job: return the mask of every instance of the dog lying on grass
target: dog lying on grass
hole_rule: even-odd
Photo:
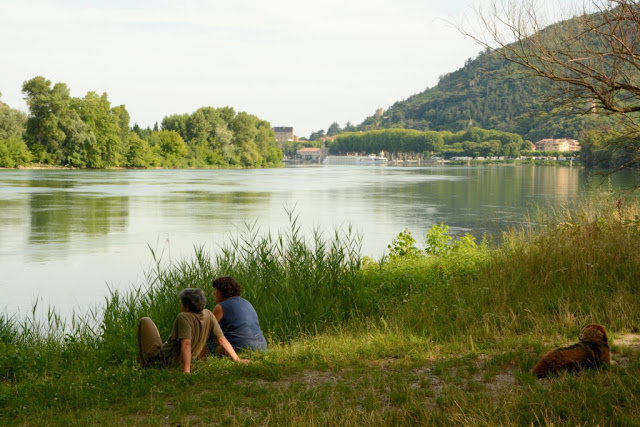
[[[534,367],[531,372],[536,374],[540,378],[544,378],[549,373],[563,371],[576,372],[590,368],[597,368],[603,364],[610,364],[610,349],[605,327],[598,324],[588,324],[581,332],[579,338],[579,342],[570,346],[553,350],[545,354],[541,359]]]

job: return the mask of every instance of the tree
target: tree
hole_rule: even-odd
[[[132,132],[129,138],[129,148],[126,157],[127,166],[134,167],[145,168],[151,166],[152,162],[152,158],[150,148],[148,142],[140,138],[136,132]]]
[[[623,129],[623,137],[609,139],[611,144],[630,144],[624,151],[627,161],[620,164],[618,169],[636,164],[640,157],[628,155],[638,150],[636,146],[640,132],[640,6],[636,0],[584,0],[579,8],[551,18],[556,21],[565,18],[572,19],[553,24],[545,19],[545,9],[537,0],[493,0],[487,8],[479,11],[479,27],[474,30],[459,28],[496,56],[519,66],[519,72],[526,76],[544,79],[552,84],[552,99],[573,113],[584,114],[591,113],[608,115],[619,118],[616,123],[618,129]]]
[[[244,112],[239,112],[230,124],[230,129],[233,133],[233,143],[238,149],[241,165],[250,167],[253,166],[261,166],[263,159],[256,143],[256,138],[259,132],[256,126],[259,119],[257,117]]]
[[[343,130],[342,130],[337,122],[333,122],[328,129],[326,135],[329,136],[334,136],[339,134],[343,132]]]
[[[130,124],[130,115],[126,109],[125,105],[120,105],[112,108],[112,113],[116,118],[120,131],[119,136],[121,141],[122,147],[122,152],[127,154],[129,146]]]
[[[312,132],[309,138],[309,140],[313,140],[312,141],[320,139],[324,137],[325,137],[325,131],[321,129],[315,132]]]
[[[129,115],[123,106],[112,109],[106,93],[101,96],[94,92],[88,92],[84,98],[74,100],[72,105],[88,129],[86,132],[82,127],[84,133],[92,134],[92,138],[84,137],[69,146],[69,152],[78,152],[81,146],[85,151],[85,165],[77,165],[96,168],[119,166],[126,152],[122,140],[123,136],[128,139],[128,132],[124,132],[128,127]]]
[[[186,141],[188,139],[187,126],[189,119],[189,114],[175,114],[170,116],[165,116],[162,120],[161,125],[163,130],[170,130],[178,132],[182,138]]]
[[[0,167],[7,167],[11,168],[20,165],[28,164],[31,160],[31,154],[23,140],[14,136],[12,136],[6,139],[0,139]]]
[[[175,131],[161,130],[163,131],[154,131],[151,138],[152,144],[164,159],[164,166],[169,167],[178,167],[183,166],[185,162],[184,156],[189,152],[186,144],[180,135]]]
[[[7,105],[0,101],[0,140],[12,137],[22,138],[25,128],[27,118],[25,113],[11,108]],[[2,95],[0,92],[0,99]]]
[[[357,130],[355,126],[349,121],[347,121],[343,130],[345,132],[354,132]]]

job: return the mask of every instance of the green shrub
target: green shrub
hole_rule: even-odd
[[[25,143],[22,139],[15,137],[11,137],[3,140],[0,139],[0,167],[12,168],[20,165],[24,165],[30,163],[32,159],[32,156]]]

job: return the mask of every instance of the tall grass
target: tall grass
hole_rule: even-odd
[[[168,336],[180,307],[177,294],[186,287],[200,287],[207,293],[210,310],[215,303],[210,280],[219,275],[233,275],[243,285],[243,293],[255,306],[265,333],[271,342],[288,340],[303,334],[311,334],[360,314],[370,312],[374,307],[364,305],[360,255],[361,237],[350,230],[336,230],[328,238],[316,228],[309,239],[303,236],[297,218],[290,213],[290,228],[285,231],[263,233],[253,224],[248,224],[213,256],[201,248],[195,248],[193,258],[176,261],[168,260],[150,248],[154,261],[153,267],[145,273],[145,285],[126,292],[110,290],[102,310],[91,309],[86,313],[73,313],[68,323],[50,308],[45,322],[36,316],[37,302],[33,308],[33,315],[19,322],[6,316],[0,317],[0,342],[2,346],[0,360],[0,378],[14,378],[65,369],[72,356],[78,356],[75,365],[89,370],[135,360],[137,349],[135,341],[137,324],[141,317],[148,316],[154,320],[163,339]]]
[[[500,244],[491,249],[480,247],[470,253],[477,255],[463,258],[450,255],[430,260],[427,268],[417,268],[416,261],[405,260],[401,282],[412,282],[404,292],[412,296],[395,318],[396,322],[420,333],[425,333],[442,340],[450,340],[464,335],[485,338],[530,334],[534,336],[556,336],[560,333],[575,337],[581,327],[589,323],[600,323],[613,330],[637,330],[640,326],[640,226],[640,202],[601,198],[569,209],[538,210],[526,224],[504,231]],[[400,267],[391,265],[377,274],[388,280],[397,274]],[[468,269],[469,260],[473,260],[474,266]],[[476,256],[488,250],[486,256]]]
[[[446,226],[433,227],[425,250],[396,251],[379,261],[360,258],[360,237],[349,229],[325,235],[318,229],[305,238],[294,215],[287,230],[264,233],[251,223],[213,254],[196,247],[193,258],[175,262],[153,252],[155,261],[142,287],[128,292],[110,291],[102,311],[95,310],[63,320],[51,310],[45,320],[28,319],[0,316],[0,419],[30,424],[58,416],[57,423],[104,423],[118,405],[123,410],[107,424],[144,424],[159,412],[163,416],[148,424],[209,422],[216,416],[225,424],[306,424],[376,425],[385,424],[496,425],[562,424],[579,425],[629,424],[638,419],[640,358],[627,349],[625,365],[612,366],[606,371],[539,381],[528,372],[543,352],[575,339],[583,325],[594,322],[606,325],[613,339],[614,358],[619,357],[615,334],[640,328],[640,202],[602,198],[567,209],[539,210],[526,224],[505,231],[498,243],[476,242],[468,235],[447,243]],[[179,310],[178,293],[183,287],[203,287],[213,307],[211,279],[222,274],[235,276],[243,284],[243,295],[253,303],[271,343],[286,342],[263,354],[250,355],[256,362],[245,368],[214,359],[197,364],[189,379],[177,370],[136,370],[136,325],[141,316],[152,316],[165,339]],[[410,241],[404,231],[394,243]]]
[[[262,235],[255,225],[247,224],[245,232],[238,235],[216,255],[214,263],[217,274],[233,275],[244,287],[243,295],[256,307],[263,326],[273,339],[283,340],[292,338],[302,333],[318,332],[326,326],[345,321],[361,312],[368,313],[374,308],[362,298],[365,285],[360,274],[361,260],[361,237],[350,229],[334,231],[328,238],[316,228],[308,242],[302,235],[297,218],[290,213],[290,230]]]
[[[573,208],[540,212],[528,224],[505,231],[499,244],[493,247],[462,238],[437,255],[401,257],[363,264],[360,254],[360,236],[349,230],[336,230],[328,236],[316,228],[310,237],[304,237],[296,217],[291,215],[290,227],[284,231],[264,233],[253,224],[249,224],[212,255],[197,247],[193,258],[174,262],[154,253],[155,264],[146,274],[146,285],[128,292],[110,291],[103,310],[73,315],[67,323],[51,310],[46,321],[20,320],[0,315],[0,377],[15,379],[64,370],[73,361],[77,369],[93,370],[106,365],[134,363],[137,350],[135,340],[137,321],[147,315],[155,321],[163,338],[167,337],[179,308],[177,293],[185,287],[202,287],[209,296],[209,309],[213,307],[212,277],[232,274],[243,286],[243,295],[254,304],[269,342],[282,342],[354,322],[378,321],[443,343],[480,341],[489,346],[491,337],[574,335],[583,325],[596,321],[612,329],[640,329],[640,255],[640,204],[604,198]]]

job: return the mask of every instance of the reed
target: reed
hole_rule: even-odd
[[[253,224],[246,224],[244,231],[233,238],[215,257],[212,270],[215,275],[232,275],[243,285],[243,296],[250,300],[256,308],[262,325],[272,340],[288,340],[301,334],[321,331],[328,325],[338,324],[362,313],[369,313],[376,308],[364,305],[360,297],[366,287],[361,274],[361,237],[350,229],[336,230],[327,238],[321,230],[314,229],[309,240],[302,236],[297,217],[290,213],[290,229],[284,232],[262,234]]]
[[[287,231],[265,233],[249,223],[213,255],[197,247],[191,260],[171,261],[152,251],[155,261],[142,287],[128,292],[110,291],[103,308],[63,320],[51,310],[45,319],[24,319],[0,316],[0,422],[29,425],[44,419],[54,424],[198,424],[216,421],[222,424],[363,425],[400,424],[467,425],[634,425],[640,415],[640,354],[615,344],[621,333],[640,330],[640,203],[604,196],[569,208],[539,209],[530,220],[503,233],[499,240],[476,242],[468,235],[441,246],[449,237],[445,226],[434,227],[425,250],[399,251],[379,261],[361,259],[360,236],[347,229],[325,233],[316,229],[306,238],[293,214]],[[244,368],[214,357],[194,364],[194,374],[187,378],[177,370],[140,370],[135,363],[135,329],[140,316],[152,316],[165,338],[179,309],[177,295],[182,287],[202,287],[212,300],[211,278],[220,275],[234,275],[243,284],[243,295],[254,304],[271,345],[269,352],[248,354],[254,363]],[[538,380],[528,372],[539,357],[548,350],[575,341],[581,328],[588,323],[605,324],[613,341],[613,359],[621,362],[604,370]]]

